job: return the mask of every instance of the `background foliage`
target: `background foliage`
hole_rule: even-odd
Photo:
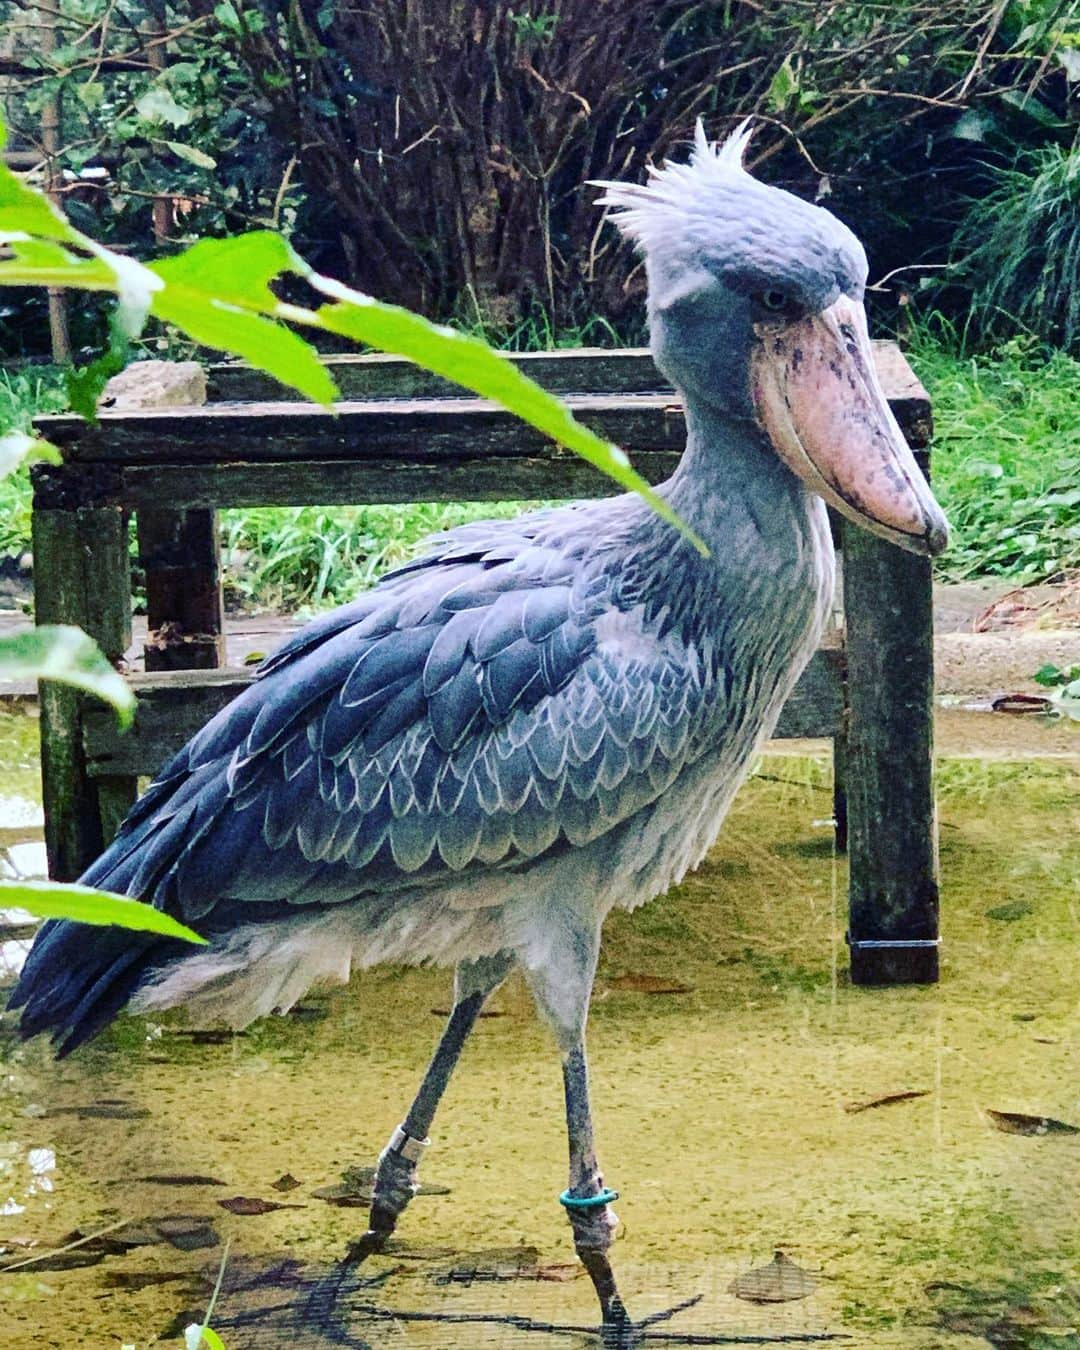
[[[905,341],[934,397],[938,424],[937,485],[957,526],[957,544],[941,565],[955,576],[991,571],[1028,579],[1080,563],[1073,422],[1078,368],[1058,352],[1080,355],[1080,166],[1075,98],[1080,87],[1080,0],[700,0],[417,0],[394,5],[315,0],[0,0],[0,92],[15,130],[18,166],[53,193],[78,226],[139,257],[253,226],[279,227],[320,270],[516,349],[641,341],[643,273],[594,208],[589,177],[642,177],[650,161],[681,150],[699,114],[717,137],[749,112],[760,122],[751,151],[758,173],[832,208],[868,242],[873,320]],[[237,597],[314,604],[339,600],[432,527],[485,507],[381,509],[234,513],[226,520]],[[0,293],[0,348],[41,357],[48,349],[43,297]],[[57,400],[50,375],[10,374],[0,396],[15,421]],[[17,481],[2,488],[0,549],[25,547],[25,493]],[[105,342],[101,304],[92,299],[72,306],[73,347],[93,353]],[[169,326],[149,328],[145,346],[190,353]]]

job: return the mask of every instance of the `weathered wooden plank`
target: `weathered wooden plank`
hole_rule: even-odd
[[[232,669],[216,671],[173,671],[132,677],[132,685],[139,701],[134,729],[122,733],[105,710],[88,707],[84,721],[84,742],[91,775],[152,774],[184,745],[208,720],[249,685],[253,677],[249,671]],[[776,735],[783,737],[832,736],[842,718],[844,653],[839,646],[829,646],[816,653],[785,706]]]
[[[222,403],[190,408],[104,411],[93,426],[69,415],[40,418],[41,431],[63,448],[67,462],[137,463],[332,460],[375,454],[379,457],[428,462],[457,459],[463,452],[521,458],[541,455],[552,446],[550,440],[489,401],[472,398],[344,401],[331,413],[300,402]],[[588,427],[627,450],[681,450],[685,437],[684,415],[675,393],[569,394],[565,401]],[[929,402],[899,350],[894,348],[881,356],[897,394],[890,404],[911,444],[925,446],[930,430]]]
[[[543,353],[507,353],[507,359],[550,392],[564,394],[602,390],[614,394],[670,390],[670,385],[655,367],[648,349],[614,349],[583,348]],[[338,385],[342,399],[363,399],[459,397],[466,393],[461,386],[427,371],[402,358],[379,353],[363,355],[352,353],[322,358]],[[208,390],[211,401],[259,401],[288,400],[294,396],[276,380],[240,362],[231,362],[213,365],[208,372]]]
[[[509,360],[549,391],[562,395],[602,390],[610,394],[638,394],[653,391],[670,392],[670,385],[657,369],[647,348],[622,350],[578,349],[546,353],[508,354]],[[381,354],[351,355],[324,357],[344,400],[415,399],[461,397],[463,389],[402,359]],[[929,443],[931,428],[930,399],[895,343],[879,340],[873,344],[879,376],[894,411],[910,443],[921,446]],[[271,377],[240,363],[214,365],[209,374],[209,397],[214,402],[234,400],[259,402],[288,401],[294,396]]]
[[[126,519],[117,507],[96,510],[34,511],[33,522],[36,621],[40,624],[75,624],[90,633],[111,660],[118,661],[130,642],[130,594]],[[87,774],[81,722],[88,702],[70,688],[44,681],[40,687],[42,777],[46,841],[50,875],[59,880],[75,880],[103,847],[102,814],[97,786]]]
[[[938,885],[936,821],[933,776],[933,624],[930,562],[844,523],[844,584],[848,670],[848,709],[846,781],[849,863],[849,935],[852,979],[855,984],[928,983],[938,979]]]
[[[215,669],[225,664],[224,616],[221,589],[220,549],[217,513],[210,509],[181,510],[146,506],[137,515],[140,564],[144,568],[149,632],[144,649],[146,670]]]
[[[241,507],[269,505],[346,505],[455,500],[486,501],[599,497],[619,493],[619,486],[574,454],[551,447],[544,454],[519,458],[463,455],[433,463],[413,463],[369,457],[346,460],[311,460],[292,463],[260,463],[40,466],[35,473],[35,504],[46,508],[69,500],[72,496],[141,510],[165,499],[179,508]],[[660,482],[674,470],[680,456],[674,451],[640,451],[630,454],[631,461],[649,482]]]
[[[545,453],[554,443],[495,404],[475,398],[340,403],[333,413],[302,402],[211,405],[181,409],[103,411],[94,425],[66,415],[39,419],[43,433],[63,450],[68,463],[152,464],[327,460],[352,460],[367,455],[431,463],[458,459],[462,454],[528,457]],[[575,395],[566,400],[581,420],[598,434],[628,449],[682,449],[685,439],[685,415],[674,395],[643,394],[622,396]]]

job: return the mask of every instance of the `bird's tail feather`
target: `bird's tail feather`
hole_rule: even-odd
[[[95,928],[67,921],[50,921],[40,932],[7,1005],[11,1008],[23,1008],[18,1029],[24,1038],[50,1031],[62,1058],[105,1026],[126,1002],[148,972],[186,948],[183,942],[112,928]]]

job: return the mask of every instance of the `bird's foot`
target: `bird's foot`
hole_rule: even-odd
[[[400,1126],[380,1156],[373,1184],[371,1207],[367,1232],[348,1246],[345,1263],[354,1265],[362,1263],[368,1256],[382,1252],[393,1233],[401,1214],[418,1190],[418,1162],[427,1141],[414,1140]]]

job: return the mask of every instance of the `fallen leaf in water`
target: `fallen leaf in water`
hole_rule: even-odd
[[[651,995],[672,994],[683,994],[692,992],[692,987],[671,978],[653,975],[629,973],[604,980],[608,988],[623,991],[637,992]]]
[[[270,1184],[271,1188],[279,1192],[288,1192],[295,1189],[300,1186],[301,1182],[290,1173],[286,1173]]]
[[[258,650],[252,650],[243,657],[243,664],[246,666],[252,666],[260,664],[266,658],[266,653]]]
[[[1059,1038],[1048,1037],[1044,1036],[1036,1036],[1032,1038],[1035,1043],[1050,1045],[1055,1045],[1060,1044]]]
[[[1049,1134],[1062,1134],[1071,1135],[1080,1134],[1080,1127],[1053,1118],[1021,1113],[997,1111],[986,1107],[986,1113],[997,1129],[1007,1133],[1029,1136],[1041,1136]]]
[[[83,1105],[55,1107],[48,1109],[47,1115],[51,1117],[63,1115],[73,1115],[81,1119],[140,1119],[149,1117],[151,1113],[149,1109],[135,1106],[128,1102],[117,1099],[100,1099]]]
[[[1032,906],[1024,901],[1013,901],[992,908],[985,911],[986,917],[996,921],[1007,922],[1013,922],[1023,918],[1034,912]]]
[[[485,1008],[480,1011],[477,1018],[484,1019],[500,1018],[508,1015],[504,1012],[496,1009],[489,1009]],[[444,1007],[434,1007],[430,1009],[431,1014],[442,1017],[449,1017],[451,1009]]]
[[[843,1109],[846,1113],[853,1114],[901,1102],[920,1098],[929,1095],[929,1090],[906,1090],[880,1096],[872,1099],[856,1102],[844,1102]]]
[[[213,1186],[217,1187],[226,1186],[226,1182],[212,1176],[200,1174],[168,1173],[164,1174],[150,1174],[136,1179],[145,1183],[171,1186]]]
[[[818,1282],[815,1277],[789,1258],[781,1251],[777,1251],[772,1261],[767,1265],[753,1269],[737,1277],[728,1287],[728,1291],[743,1300],[758,1303],[794,1301],[808,1297],[817,1287]]]
[[[1013,693],[1000,696],[994,699],[991,704],[992,711],[1017,715],[1048,712],[1053,710],[1053,702],[1048,697],[1021,693]]]
[[[303,1208],[303,1205],[266,1200],[256,1197],[236,1196],[231,1198],[218,1201],[219,1206],[236,1215],[251,1216],[259,1215],[278,1210]]]

